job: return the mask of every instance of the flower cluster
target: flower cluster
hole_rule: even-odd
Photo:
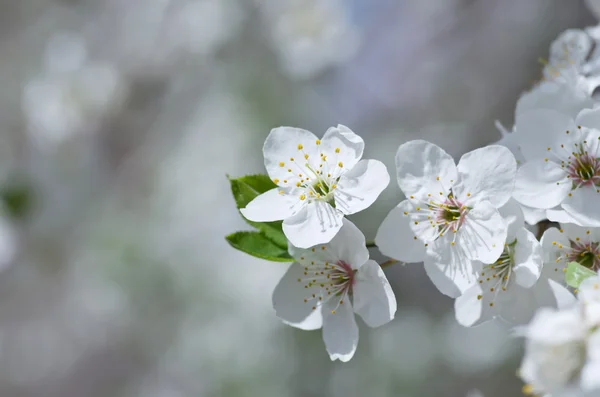
[[[367,243],[364,235],[346,217],[370,207],[390,182],[386,167],[378,160],[362,160],[364,140],[342,124],[331,128],[320,138],[299,128],[282,127],[272,130],[265,142],[263,152],[268,179],[260,183],[252,177],[231,181],[240,213],[259,231],[227,236],[232,246],[261,258],[293,262],[273,293],[274,311],[285,323],[306,330],[322,328],[326,348],[332,360],[350,360],[359,341],[355,313],[369,326],[378,327],[392,320],[396,310],[395,297],[382,268],[394,263],[421,263],[436,289],[453,299],[456,321],[467,328],[498,318],[515,325],[526,339],[526,353],[520,372],[529,392],[542,395],[565,396],[600,391],[600,166],[600,107],[593,95],[598,82],[600,62],[594,29],[565,31],[553,44],[543,71],[544,79],[521,96],[516,106],[514,127],[508,131],[498,123],[503,136],[499,142],[464,154],[457,162],[438,145],[418,139],[401,144],[395,155],[396,178],[404,199],[385,217],[372,243]],[[378,264],[368,258],[370,247],[376,247],[391,260]],[[242,184],[253,194],[240,197]],[[571,291],[578,288],[577,300]]]

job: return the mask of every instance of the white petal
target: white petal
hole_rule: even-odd
[[[453,298],[456,298],[466,291],[469,287],[473,286],[477,281],[476,273],[473,267],[474,265],[458,247],[454,249],[448,249],[441,252],[440,253],[429,251],[425,258],[424,265],[425,270],[428,276],[440,292]]]
[[[299,173],[308,173],[305,166],[306,162],[303,155],[308,154],[311,161],[319,159],[319,151],[316,136],[310,132],[302,129],[289,127],[280,127],[272,130],[265,141],[263,151],[265,166],[269,175],[272,179],[287,180],[289,186],[295,186],[296,182],[300,181]],[[294,161],[290,161],[293,157]]]
[[[499,293],[494,305],[500,318],[514,325],[523,325],[528,323],[536,312],[538,308],[537,302],[534,294],[532,290],[528,288],[523,288],[516,284],[511,284],[506,291]]]
[[[323,305],[323,338],[328,352],[332,361],[338,359],[343,362],[349,361],[353,356],[356,350],[359,335],[357,326],[351,304],[348,301],[341,304],[335,299],[331,299]],[[332,315],[332,310],[336,311]]]
[[[542,209],[534,208],[527,206],[521,204],[521,208],[523,212],[525,222],[530,225],[535,225],[541,221],[547,219],[547,215],[546,210]]]
[[[373,327],[377,327],[387,323],[393,319],[397,308],[396,298],[390,285],[382,269],[375,261],[370,260],[359,269],[356,275],[356,282],[353,288],[353,301],[354,311],[359,314],[368,326]]]
[[[571,117],[553,110],[545,109],[538,109],[516,114],[515,137],[525,158],[529,161],[548,157],[547,148],[552,147],[563,139],[566,131],[573,131],[577,129]]]
[[[354,133],[347,126],[339,125],[336,127],[330,127],[324,135],[321,143],[323,152],[329,156],[330,160],[335,160],[335,163],[342,162],[345,169],[352,169],[359,161],[362,157],[364,148],[364,142],[362,138]],[[339,149],[339,153],[336,153],[336,149]]]
[[[587,391],[598,391],[600,388],[600,358],[592,361],[588,361],[582,369],[581,374],[581,386],[582,390]]]
[[[570,195],[566,197],[562,203],[562,207],[571,217],[575,219],[578,224],[589,226],[600,227],[600,204],[600,190],[595,186],[586,186],[575,189]]]
[[[567,173],[554,163],[541,160],[534,160],[526,163],[518,169],[513,197],[522,204],[535,208],[539,208],[550,209],[560,204],[567,196],[571,189],[571,182],[567,177]]]
[[[600,129],[600,111],[599,107],[594,109],[584,109],[580,111],[576,118],[575,122],[578,126],[587,127],[593,129]]]
[[[577,302],[576,297],[564,286],[551,279],[547,279],[548,284],[550,291],[554,298],[553,301],[552,306],[557,308],[560,310],[572,308]],[[544,306],[539,301],[538,302],[539,306]]]
[[[320,301],[312,301],[304,302],[305,298],[310,297],[310,291],[304,288],[307,283],[298,282],[298,279],[304,278],[304,268],[298,263],[294,263],[288,269],[276,287],[273,293],[272,300],[276,315],[289,325],[306,330],[311,330],[321,328],[322,324],[322,319]],[[311,309],[315,305],[316,310]]]
[[[507,224],[507,241],[512,242],[515,238],[517,233],[524,225],[524,214],[521,206],[515,199],[510,199],[507,203],[498,209],[500,214]]]
[[[335,259],[343,261],[350,265],[354,269],[358,269],[368,261],[369,257],[369,252],[366,246],[366,242],[364,234],[351,222],[344,218],[342,220],[343,226],[336,235],[326,247],[326,251],[329,251],[329,255],[333,256]]]
[[[349,171],[343,174],[338,182],[334,195],[336,207],[346,215],[354,214],[367,208],[374,203],[381,193],[389,185],[390,177],[384,164],[377,160],[361,160]]]
[[[442,192],[447,194],[457,179],[457,170],[453,158],[438,146],[426,141],[420,140],[416,140],[405,143],[399,147],[395,158],[397,170],[398,183],[401,189],[407,198],[412,196],[421,201],[427,202],[429,200],[427,195]]]
[[[570,223],[579,224],[576,220],[564,210],[559,207],[554,207],[556,208],[546,210],[547,219],[553,222],[564,223]]]
[[[408,200],[404,200],[388,214],[379,228],[375,240],[376,244],[381,252],[387,256],[404,262],[411,263],[422,262],[425,257],[425,247],[423,242],[414,238],[416,237],[410,226],[411,218],[403,213],[413,210],[412,206]]]
[[[494,315],[494,307],[489,305],[491,304],[490,294],[484,294],[480,286],[478,284],[469,288],[460,296],[456,299],[454,305],[457,322],[463,326],[468,327],[480,324],[492,319]]]
[[[587,241],[600,241],[600,228],[585,227],[570,223],[561,223],[560,226],[564,234],[569,240],[574,241],[579,238],[580,240]]]
[[[594,392],[600,389],[600,376],[597,375],[600,373],[600,361],[596,361],[592,362],[588,362],[582,370],[581,375],[581,387],[583,391]],[[597,392],[596,394],[592,394],[592,396],[598,396]]]
[[[536,283],[540,276],[543,263],[543,259],[542,246],[531,232],[524,228],[521,228],[516,235],[517,244],[515,245],[514,258],[515,265],[513,269],[516,276],[516,283],[525,288],[530,288]]]
[[[464,224],[457,234],[456,245],[461,246],[471,260],[477,260],[486,264],[490,264],[496,261],[503,251],[507,235],[507,226],[496,208],[490,202],[484,201],[479,203],[467,213]]]
[[[283,231],[286,236],[292,245],[301,248],[308,248],[320,244],[328,243],[337,233],[342,226],[342,222],[343,214],[327,203],[319,201],[314,201],[305,205],[297,214],[292,217],[285,219],[283,223]]]
[[[497,145],[493,145],[471,151],[462,156],[457,166],[458,174],[458,183],[454,186],[455,196],[465,201],[467,205],[484,200],[489,201],[497,208],[505,204],[510,198],[514,185],[517,168],[516,159],[507,147]]]
[[[565,234],[560,232],[559,229],[552,227],[545,231],[541,239],[541,243],[543,251],[543,260],[546,268],[545,271],[550,276],[549,268],[560,268],[555,273],[562,273],[562,268],[564,267],[564,263],[557,263],[556,259],[563,254],[564,250],[568,250],[570,247],[570,243],[568,238]],[[564,274],[559,276],[564,278]]]
[[[575,307],[571,309],[558,311],[554,309],[547,308],[543,308],[538,311],[531,322],[528,328],[527,333],[527,337],[543,343],[557,344],[580,340],[584,337],[585,331],[582,325],[581,316],[579,308]]]
[[[264,193],[258,196],[253,200],[244,208],[240,209],[243,216],[252,221],[259,222],[268,222],[286,219],[291,217],[303,209],[304,203],[300,200],[298,196],[287,194],[281,188],[275,188]],[[285,194],[281,194],[282,190]]]

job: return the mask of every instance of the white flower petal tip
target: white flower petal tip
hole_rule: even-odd
[[[329,129],[321,140],[310,132],[299,128],[281,127],[272,130],[265,141],[263,148],[266,169],[270,177],[278,187],[256,198],[246,208],[242,209],[242,215],[251,220],[261,222],[283,220],[283,230],[286,236],[294,246],[304,248],[329,242],[341,228],[343,216],[364,210],[372,204],[389,183],[389,175],[384,165],[377,160],[361,160],[364,149],[364,141],[347,127],[340,125]]]
[[[356,226],[344,218],[342,228],[329,243],[304,249],[290,245],[289,252],[298,262],[293,264],[275,289],[273,296],[273,305],[278,316],[287,324],[306,330],[322,328],[326,348],[332,360],[349,361],[354,354],[358,343],[358,329],[354,314],[360,315],[368,326],[377,327],[391,321],[394,317],[397,306],[395,297],[387,279],[380,266],[370,259],[364,236]]]

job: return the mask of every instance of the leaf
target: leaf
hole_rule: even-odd
[[[295,260],[288,254],[287,250],[279,246],[269,239],[263,234],[259,232],[240,231],[227,236],[226,239],[232,247],[251,255],[263,259],[279,262],[292,262]]]
[[[267,175],[261,174],[257,174],[255,175],[249,175],[234,179],[228,179],[230,180],[232,192],[238,209],[246,207],[255,197],[272,189],[278,187]]]
[[[255,175],[249,175],[234,179],[229,178],[233,195],[238,209],[246,207],[254,198],[267,191],[277,187],[277,185],[266,175],[260,173]],[[282,230],[282,221],[270,222],[256,222],[250,221],[242,216],[247,223],[260,231],[269,239],[278,246],[287,250],[288,244],[287,239]]]
[[[0,200],[9,214],[16,219],[23,219],[30,213],[32,206],[32,192],[25,185],[10,185],[0,190]]]
[[[566,283],[570,286],[574,288],[578,288],[582,281],[590,277],[597,276],[597,273],[583,266],[576,262],[571,262],[567,264],[566,277]]]

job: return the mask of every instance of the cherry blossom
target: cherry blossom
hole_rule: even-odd
[[[518,170],[514,196],[521,204],[536,208],[549,209],[559,206],[573,222],[585,226],[600,226],[600,207],[595,204],[600,197],[600,129],[600,109],[585,109],[580,112],[575,121],[566,115],[550,110],[540,109],[524,113],[517,120],[515,135],[522,152],[527,162]]]
[[[249,220],[260,222],[283,220],[283,230],[286,236],[293,245],[300,248],[307,248],[315,245],[329,242],[341,228],[344,215],[354,214],[370,206],[389,183],[389,175],[385,166],[378,160],[361,160],[364,144],[363,139],[343,125],[329,128],[321,140],[310,132],[298,128],[284,127],[273,129],[265,141],[263,150],[267,172],[278,187],[259,196],[240,211]]]
[[[331,360],[349,361],[354,354],[358,341],[358,329],[355,319],[355,314],[360,315],[368,326],[378,327],[392,320],[396,311],[396,302],[394,294],[380,266],[369,258],[369,253],[365,245],[365,237],[356,226],[347,220],[342,219],[343,226],[338,234],[327,244],[305,249],[290,246],[290,254],[298,261],[292,264],[275,289],[273,295],[273,303],[277,316],[289,325],[306,330],[323,329],[323,338]]]
[[[396,155],[398,182],[401,189],[408,198],[391,211],[380,227],[375,241],[383,254],[404,262],[423,262],[428,275],[441,292],[455,298],[477,281],[476,261],[486,264],[494,264],[502,254],[507,234],[507,225],[497,210],[510,199],[517,167],[515,158],[507,148],[497,145],[490,146],[475,150],[464,155],[456,166],[451,156],[434,144],[419,139],[400,145]]]

